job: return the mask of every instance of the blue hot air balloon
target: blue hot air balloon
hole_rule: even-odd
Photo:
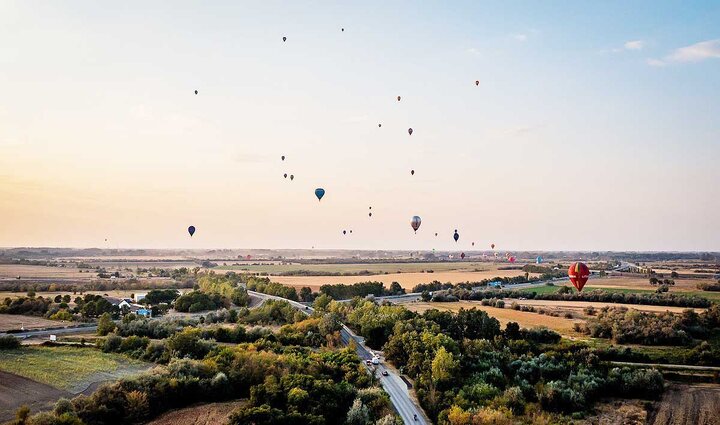
[[[322,199],[325,193],[325,190],[322,188],[318,188],[315,190],[315,194],[319,201]]]
[[[542,256],[538,256],[536,259],[536,263],[538,264],[542,263],[543,259]]]
[[[457,230],[456,228],[453,236],[453,237],[456,243],[459,239],[459,235],[457,231]]]
[[[195,230],[196,230],[194,226],[193,227],[192,225],[188,227],[188,232],[192,238],[193,234],[194,236]]]

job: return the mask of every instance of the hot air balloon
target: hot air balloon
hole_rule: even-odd
[[[286,177],[288,176],[286,172],[284,175],[284,178],[288,178]]]
[[[494,249],[495,248],[495,244],[493,244],[495,243],[491,244],[491,249]]]
[[[291,182],[293,179],[294,181],[294,175],[290,175]]]
[[[456,228],[453,236],[453,237],[456,243],[459,239],[459,235],[457,231],[457,230]]]
[[[473,246],[476,244],[473,242],[470,244]]]
[[[543,259],[542,256],[537,256],[536,261],[537,265],[538,264],[542,263]]]
[[[475,82],[476,86],[479,86],[479,80],[476,80]]]
[[[325,193],[325,190],[322,188],[318,188],[315,190],[315,194],[319,201],[322,199]]]
[[[415,169],[411,170],[411,175],[414,175],[415,174],[415,170],[413,170]]]
[[[196,96],[198,94],[198,90],[196,90],[194,92]]]
[[[282,37],[283,41],[284,42],[285,42],[287,38],[284,36]]]
[[[188,227],[188,232],[192,238],[193,234],[194,236],[195,230],[196,230],[194,226],[193,227],[192,225]]]
[[[344,32],[344,28],[341,28],[341,31]]]
[[[346,230],[343,230],[343,234],[345,235],[347,233]]]
[[[369,217],[372,217],[372,212],[370,212],[369,215]]]
[[[436,238],[438,235],[437,231],[435,234]]]
[[[381,128],[382,126],[381,122],[380,124],[379,122],[378,127]]]
[[[401,100],[401,96],[397,96],[397,101],[400,101]]]
[[[283,161],[285,160],[285,156],[283,154],[281,157],[282,162]]]
[[[421,218],[418,216],[413,216],[411,220],[411,226],[416,233],[421,224]]]
[[[576,262],[569,267],[568,271],[568,275],[572,283],[579,292],[583,289],[590,275],[590,270],[584,263],[580,262]]]
[[[351,230],[348,232],[352,234],[354,232]]]
[[[410,128],[408,130],[409,135],[412,135],[413,134],[413,130],[414,129]]]
[[[516,259],[514,256],[510,256],[508,259],[509,262],[514,263],[515,263]]]
[[[461,259],[464,259],[466,255],[465,254],[463,251],[461,254]]]

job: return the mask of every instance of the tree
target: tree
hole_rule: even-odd
[[[115,330],[116,326],[112,319],[111,315],[105,311],[100,317],[98,321],[97,330],[97,335],[104,336]]]
[[[444,346],[441,346],[437,351],[432,362],[431,371],[432,378],[435,383],[440,384],[450,382],[454,376],[459,364],[454,358],[452,354],[446,350]]]
[[[326,294],[320,294],[315,300],[313,304],[313,308],[318,311],[322,312],[326,311],[329,305],[333,300],[331,297]]]
[[[422,290],[421,297],[422,301],[427,302],[431,300],[431,296],[429,291],[425,290],[423,292]]]
[[[392,295],[400,295],[405,294],[405,290],[402,287],[398,282],[393,281],[390,286],[389,290],[389,294]]]
[[[299,296],[301,301],[306,302],[311,302],[312,300],[312,292],[311,288],[307,287],[302,287],[299,292]]]
[[[348,412],[345,424],[352,425],[366,425],[370,424],[370,416],[367,407],[363,405],[359,398],[354,401],[352,406]]]

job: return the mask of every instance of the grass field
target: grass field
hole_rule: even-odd
[[[67,347],[24,346],[18,349],[0,351],[0,370],[13,373],[32,380],[74,393],[79,393],[93,383],[123,377],[147,369],[150,365],[116,354],[104,353],[93,348]]]
[[[598,290],[614,293],[655,293],[655,288],[646,283],[644,287],[639,287],[632,285],[625,287],[614,282],[613,285],[604,285],[606,279],[594,279],[583,288],[583,292]],[[686,296],[699,296],[716,302],[720,302],[720,292],[705,291],[694,289],[682,289],[674,287],[670,287],[669,293]],[[564,284],[557,283],[553,286],[546,285],[529,288],[528,291],[539,293],[553,293],[557,291],[560,286],[567,286],[575,291],[575,289],[570,283]]]
[[[521,328],[546,327],[556,331],[564,336],[577,337],[585,336],[573,330],[574,323],[585,321],[578,319],[570,319],[563,317],[555,317],[532,312],[524,312],[515,310],[508,308],[498,308],[480,305],[482,303],[475,301],[462,301],[458,302],[415,302],[401,304],[410,310],[421,313],[428,310],[433,309],[444,311],[456,312],[463,308],[468,309],[475,308],[487,312],[490,316],[495,318],[500,322],[503,327],[509,322],[517,322]]]

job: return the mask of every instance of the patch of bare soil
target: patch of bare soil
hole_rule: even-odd
[[[246,403],[245,400],[228,402],[203,404],[168,412],[148,423],[147,425],[207,425],[222,424],[226,423],[232,411]]]
[[[651,425],[720,425],[720,385],[706,384],[696,384],[692,385],[680,384],[673,384],[667,389],[662,398],[656,405],[647,423]]]
[[[70,398],[73,396],[70,392],[63,391],[48,385],[10,373],[0,371],[0,423],[12,419],[17,408],[23,405],[28,405],[34,413],[35,412],[51,408],[57,399],[64,397]]]
[[[595,408],[596,414],[585,419],[584,423],[588,425],[614,425],[618,424],[629,425],[642,425],[646,424],[647,416],[647,412],[642,401],[634,400],[614,400],[597,404]]]

